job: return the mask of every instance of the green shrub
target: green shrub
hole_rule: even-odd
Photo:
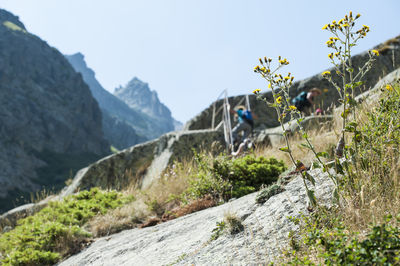
[[[257,203],[263,203],[273,196],[280,193],[284,191],[284,188],[277,184],[274,184],[267,187],[260,191],[261,192],[257,195],[256,200]]]
[[[61,257],[71,253],[80,249],[81,245],[91,234],[82,229],[82,226],[91,218],[98,214],[104,214],[110,209],[118,207],[133,199],[125,197],[115,191],[105,192],[93,187],[90,191],[83,191],[76,195],[67,197],[62,201],[58,201],[50,202],[48,206],[34,215],[18,221],[18,225],[12,230],[0,236],[0,241],[1,263],[5,265],[50,265],[56,263]]]
[[[225,155],[221,155],[214,159],[211,159],[204,154],[195,154],[195,158],[198,168],[198,172],[189,179],[189,187],[184,194],[190,198],[201,198],[208,194],[216,198],[226,200],[243,196],[252,192],[259,190],[262,185],[267,185],[276,181],[281,173],[286,169],[283,161],[279,161],[274,158],[267,159],[261,156],[257,158],[253,155],[248,155],[244,157],[236,159],[232,159]]]
[[[322,258],[327,265],[398,265],[400,261],[400,229],[390,224],[392,217],[387,215],[385,222],[370,227],[369,231],[364,238],[360,237],[358,232],[350,232],[339,219],[330,217],[330,222],[331,226],[324,225],[324,218],[319,217],[303,218],[306,223],[306,229],[303,233],[303,238],[305,246],[309,249],[312,247],[318,249],[318,257]],[[293,261],[294,264],[302,264],[309,260],[306,256],[297,256]]]

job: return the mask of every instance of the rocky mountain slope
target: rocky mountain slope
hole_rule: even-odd
[[[142,113],[149,123],[150,121],[149,127],[154,133],[149,135],[157,134],[157,137],[163,133],[175,130],[176,128],[176,123],[180,123],[172,118],[170,110],[164,104],[160,102],[156,91],[150,90],[149,85],[143,82],[136,77],[134,77],[126,86],[117,88],[115,90],[114,95],[126,103],[129,107]]]
[[[62,54],[36,36],[30,34],[16,16],[4,10],[0,10],[0,170],[0,212],[22,202],[14,202],[15,198],[39,190],[44,186],[48,188],[54,187],[59,189],[70,175],[72,170],[76,170],[91,162],[107,153],[109,146],[102,133],[101,112],[96,101],[81,76],[76,73]]]
[[[142,130],[147,127],[147,123],[140,113],[130,108],[122,101],[107,91],[102,86],[97,80],[95,76],[95,72],[86,65],[83,54],[79,53],[71,55],[65,55],[65,56],[76,72],[81,73],[84,80],[88,85],[94,97],[99,104],[103,115],[102,118],[103,131],[106,139],[114,146],[119,149],[126,148],[145,141],[148,139]],[[136,133],[141,131],[141,134]]]

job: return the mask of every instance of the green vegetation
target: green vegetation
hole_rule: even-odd
[[[400,228],[399,203],[400,191],[399,175],[400,163],[398,159],[400,154],[400,84],[388,85],[381,89],[381,96],[375,108],[368,107],[359,110],[358,129],[351,123],[346,126],[346,130],[353,133],[351,143],[345,148],[345,152],[349,155],[342,168],[336,169],[344,176],[340,180],[343,202],[340,206],[328,210],[321,207],[310,217],[305,217],[293,220],[300,225],[300,241],[297,248],[288,253],[291,263],[298,264],[317,264],[324,263],[330,265],[364,265],[368,264],[379,265],[391,265],[400,263]]]
[[[18,221],[18,225],[12,230],[1,235],[0,240],[1,263],[5,265],[50,265],[55,263],[64,256],[80,250],[81,246],[92,235],[81,227],[91,218],[99,214],[104,214],[109,210],[123,205],[132,199],[114,191],[107,192],[94,188],[89,191],[83,191],[76,195],[67,197],[62,201],[49,202],[49,206],[34,215]]]
[[[210,240],[215,240],[225,233],[228,233],[232,235],[236,234],[244,230],[244,227],[240,218],[238,218],[235,214],[229,213],[225,213],[223,221],[218,222],[216,223],[216,227],[212,230],[212,234]]]
[[[284,188],[277,184],[273,184],[261,190],[258,194],[256,198],[256,202],[259,203],[263,203],[273,196],[280,193],[284,191]]]
[[[305,222],[303,244],[310,247],[315,251],[320,262],[330,265],[388,265],[399,264],[400,260],[400,232],[399,228],[390,224],[393,220],[391,215],[386,217],[384,222],[374,226],[370,226],[365,236],[361,237],[359,232],[353,232],[338,218],[333,217],[332,214],[325,214],[321,211],[312,217],[303,217],[303,222]],[[291,263],[305,265],[314,265],[316,261],[310,254],[299,256],[293,251],[294,257]],[[398,217],[396,222],[400,222]]]
[[[274,158],[267,159],[261,156],[256,158],[254,155],[247,155],[241,158],[232,159],[225,155],[221,155],[213,159],[211,159],[204,154],[195,154],[195,160],[199,169],[194,175],[190,177],[189,186],[183,196],[187,199],[195,199],[204,197],[206,195],[210,195],[217,199],[224,200],[240,197],[253,192],[259,190],[262,185],[267,185],[276,181],[281,173],[286,169],[283,161],[279,161]]]

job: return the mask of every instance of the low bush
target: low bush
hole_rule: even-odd
[[[132,199],[114,191],[107,192],[94,188],[89,191],[83,191],[75,195],[67,197],[62,201],[49,202],[49,206],[32,216],[20,220],[14,229],[0,236],[0,242],[1,264],[8,265],[50,265],[55,263],[64,256],[78,251],[91,235],[90,233],[82,229],[82,226],[97,214],[105,214],[109,209],[113,209],[122,205]]]
[[[261,204],[265,202],[270,198],[275,195],[280,193],[284,191],[284,188],[277,184],[273,184],[261,190],[258,194],[256,198],[256,202]]]
[[[190,177],[189,185],[188,189],[184,192],[184,198],[194,199],[203,197],[206,195],[210,195],[221,200],[228,200],[231,198],[237,198],[258,190],[263,185],[267,185],[276,181],[281,173],[287,168],[282,161],[279,161],[274,158],[256,157],[253,155],[247,155],[241,158],[233,159],[225,155],[221,155],[213,159],[211,159],[204,154],[195,154],[195,160],[198,165],[198,172],[194,175]]]

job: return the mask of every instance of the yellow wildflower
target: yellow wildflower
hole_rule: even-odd
[[[326,71],[322,73],[322,76],[326,76],[331,75],[330,71]]]
[[[336,21],[334,20],[333,19],[332,24],[336,24]]]
[[[357,19],[362,15],[358,14],[357,14],[355,18],[356,19]]]
[[[271,83],[269,83],[268,86],[268,88],[271,88]]]
[[[373,53],[377,56],[379,56],[379,51],[375,50],[370,51]]]
[[[343,24],[343,27],[349,27],[349,25],[350,24],[347,23]]]
[[[267,72],[265,67],[262,67],[260,70],[265,73]]]
[[[291,110],[296,110],[297,109],[294,105],[290,105],[289,108]]]
[[[261,89],[257,89],[253,90],[253,93],[256,94],[260,93]]]
[[[283,78],[286,80],[289,80],[290,78],[291,77],[287,76]]]
[[[335,55],[337,58],[339,56],[340,52],[336,52]]]
[[[329,46],[333,45],[333,41],[328,41],[325,43]]]
[[[333,54],[331,53],[327,55],[329,56],[328,57],[331,59],[333,59]]]
[[[254,70],[255,72],[259,70],[261,68],[257,65],[258,66],[254,67]]]
[[[323,26],[322,29],[323,30],[327,29],[328,25],[329,24],[327,24]]]
[[[282,96],[280,96],[276,98],[276,101],[279,105],[282,101]]]
[[[387,84],[385,88],[389,91],[393,90],[393,87],[391,85]]]

